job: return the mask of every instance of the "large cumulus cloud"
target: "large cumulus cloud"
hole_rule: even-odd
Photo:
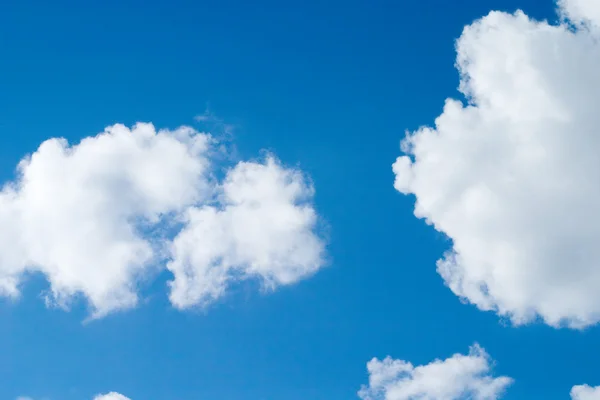
[[[484,310],[492,310],[518,324],[527,323],[539,317],[552,326],[583,327],[600,321],[600,253],[597,249],[600,238],[600,130],[600,43],[600,3],[594,0],[561,0],[558,11],[564,22],[555,25],[533,20],[523,13],[494,12],[466,27],[457,43],[457,65],[461,78],[460,89],[469,101],[448,100],[433,127],[423,127],[409,134],[403,143],[404,155],[394,163],[395,189],[416,196],[415,214],[452,239],[452,248],[438,263],[437,268],[448,287],[458,296]]]
[[[5,184],[0,192],[0,295],[18,297],[21,286],[30,273],[42,273],[49,281],[48,303],[67,308],[74,298],[83,297],[89,302],[92,317],[99,317],[116,310],[130,308],[137,304],[140,283],[151,279],[168,264],[175,275],[171,297],[177,306],[195,306],[223,295],[225,277],[232,281],[231,269],[242,268],[246,273],[235,278],[251,276],[267,283],[270,287],[292,283],[312,273],[323,265],[323,243],[317,232],[317,215],[311,204],[313,188],[301,171],[284,167],[271,156],[263,162],[243,162],[231,167],[223,185],[214,176],[213,155],[218,144],[208,135],[187,127],[171,130],[156,130],[153,125],[140,123],[130,129],[122,125],[111,126],[101,133],[72,146],[62,139],[49,139],[18,165],[18,178]],[[198,254],[212,254],[206,261]]]

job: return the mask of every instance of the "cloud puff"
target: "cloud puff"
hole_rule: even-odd
[[[436,360],[426,365],[414,366],[409,362],[388,357],[383,360],[373,359],[367,365],[369,376],[369,385],[362,387],[358,394],[364,400],[456,400],[460,398],[468,398],[474,400],[494,400],[500,398],[508,386],[512,383],[512,379],[507,377],[493,377],[491,371],[491,360],[485,351],[477,345],[471,347],[468,355],[456,354],[444,360]]]
[[[268,158],[265,164],[242,162],[229,171],[221,188],[220,207],[209,206],[189,208],[186,217],[186,226],[173,241],[172,249],[173,259],[168,265],[175,278],[171,283],[171,302],[181,308],[212,301],[224,293],[228,281],[248,277],[259,277],[269,287],[292,283],[316,271],[323,263],[323,242],[313,233],[317,222],[317,215],[309,202],[314,191],[299,171],[285,169],[272,158]]]
[[[570,20],[573,24],[581,26],[586,26],[593,29],[600,27],[600,3],[595,0],[558,0],[559,10],[564,18]]]
[[[416,195],[415,214],[452,239],[452,249],[437,264],[438,271],[452,292],[483,310],[492,310],[518,324],[526,323],[540,317],[549,325],[583,327],[600,321],[600,252],[596,249],[600,238],[600,160],[598,156],[600,120],[597,105],[600,100],[600,43],[597,39],[597,28],[600,24],[598,2],[594,0],[565,0],[560,3],[561,10],[578,28],[535,21],[520,11],[513,14],[494,12],[466,27],[457,43],[457,65],[461,78],[460,89],[470,102],[466,105],[456,100],[447,100],[442,114],[436,119],[434,128],[424,127],[409,134],[403,143],[404,155],[392,165],[396,176],[395,187],[399,192]]]
[[[94,398],[94,400],[132,400],[127,397],[121,394],[115,392],[111,392],[103,395],[99,395]]]
[[[587,385],[578,385],[573,387],[570,393],[572,400],[600,400],[600,386],[596,387],[591,387]]]
[[[89,303],[93,317],[100,317],[110,312],[135,306],[138,301],[138,282],[150,279],[168,263],[176,274],[174,288],[186,287],[186,293],[204,293],[205,287],[224,289],[221,279],[237,266],[248,273],[278,283],[291,283],[320,267],[322,243],[314,230],[316,215],[310,204],[312,188],[297,180],[300,173],[285,169],[272,159],[263,163],[241,163],[232,170],[223,186],[212,177],[211,157],[214,141],[210,136],[185,127],[174,130],[157,130],[150,124],[137,124],[131,130],[122,125],[111,126],[102,133],[71,146],[64,139],[51,139],[43,143],[37,151],[19,163],[17,180],[5,184],[0,194],[0,294],[15,297],[19,296],[19,286],[28,273],[42,273],[51,285],[47,298],[50,303],[66,308],[76,296],[84,296]],[[210,260],[210,272],[197,274],[188,282],[186,272],[193,267],[198,271],[207,266],[195,264],[202,251],[226,261]],[[280,178],[272,179],[268,173],[255,175],[249,182],[234,178],[245,170],[270,171]],[[252,194],[245,200],[239,190],[258,190],[264,197]],[[212,209],[219,221],[202,219]],[[272,194],[285,194],[295,189],[294,196],[274,198]],[[265,244],[274,232],[282,236]],[[301,205],[285,204],[300,199],[306,200]],[[195,302],[188,297],[184,300],[189,307]],[[263,250],[246,247],[264,244]],[[173,294],[172,298],[180,300],[184,295]],[[183,272],[177,267],[185,264],[188,269]],[[288,182],[286,177],[296,177],[293,183]],[[244,233],[251,234],[253,238],[243,238]],[[182,230],[173,243],[177,230]],[[211,300],[219,296],[211,293]]]
[[[115,392],[109,392],[111,393],[104,394],[100,394],[94,397],[94,400],[132,400],[127,397],[119,393]],[[16,399],[17,400],[33,400],[32,398],[25,396],[21,396]]]

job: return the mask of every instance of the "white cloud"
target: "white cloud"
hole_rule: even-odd
[[[19,296],[19,286],[29,273],[42,273],[50,283],[48,302],[67,308],[73,297],[82,296],[87,299],[94,317],[100,317],[110,312],[135,306],[138,301],[138,282],[150,279],[167,264],[171,248],[190,253],[206,251],[228,260],[229,264],[211,264],[211,273],[196,276],[186,289],[190,293],[217,286],[211,279],[219,279],[240,262],[248,273],[259,274],[278,283],[290,283],[321,267],[320,259],[307,260],[322,243],[312,230],[316,216],[310,205],[288,208],[282,203],[272,204],[269,190],[283,193],[295,186],[282,180],[272,180],[268,174],[257,176],[252,189],[265,191],[266,197],[251,198],[251,203],[238,205],[236,197],[221,210],[215,197],[222,190],[212,177],[210,161],[214,139],[187,127],[158,131],[150,124],[137,124],[132,130],[118,124],[108,128],[104,133],[87,138],[72,147],[63,139],[52,139],[43,143],[37,151],[20,163],[17,181],[6,184],[0,193],[0,294],[15,297]],[[225,232],[214,230],[214,221],[192,244],[190,235],[203,231],[200,215],[216,209]],[[257,169],[277,170],[283,176],[297,176],[270,160],[266,167],[256,163],[241,163],[234,171]],[[244,245],[258,245],[275,231],[282,234],[282,239],[263,248],[272,258],[264,259],[260,249],[245,249]],[[183,231],[173,246],[170,240],[183,223]],[[296,225],[299,215],[308,215],[301,229]],[[260,221],[261,227],[239,226],[249,221]],[[226,249],[215,250],[211,246],[221,246],[225,243],[236,243]],[[230,193],[235,182],[225,184],[225,194]],[[184,283],[185,276],[176,275],[176,283]],[[176,257],[172,265],[180,265],[183,261]],[[252,238],[241,237],[245,232],[256,236]],[[278,215],[283,209],[293,215]],[[311,195],[304,191],[298,195]],[[215,204],[214,209],[205,205]]]
[[[573,24],[581,26],[581,25],[585,25],[594,30],[600,27],[600,2],[593,0],[558,0],[559,10],[563,17],[570,20]]]
[[[127,397],[119,393],[115,392],[108,392],[110,393],[96,395],[93,400],[132,400]],[[34,400],[30,397],[24,396],[20,396],[15,400]]]
[[[172,251],[173,259],[168,266],[176,278],[171,283],[171,302],[181,308],[203,304],[221,296],[229,280],[257,276],[268,288],[292,283],[316,271],[323,263],[323,243],[314,232],[318,217],[309,202],[313,194],[313,189],[301,172],[284,168],[270,157],[265,164],[242,162],[229,171],[221,189],[221,207],[208,206],[192,208],[187,213],[186,226],[173,241]]]
[[[94,398],[94,400],[132,400],[127,397],[121,394],[115,392],[111,392],[103,395],[99,395]]]
[[[493,377],[491,369],[491,361],[487,353],[478,344],[471,347],[468,355],[456,354],[444,360],[436,360],[428,364],[414,367],[409,361],[397,360],[388,357],[383,360],[373,359],[367,365],[369,376],[369,386],[363,386],[358,395],[364,400],[456,400],[461,399],[484,400],[492,400],[499,399],[503,394],[506,388],[512,383],[512,379],[507,377]]]
[[[401,193],[416,195],[415,215],[426,220],[452,239],[453,247],[438,264],[438,271],[453,292],[483,310],[493,310],[520,325],[540,317],[549,325],[583,327],[600,321],[600,253],[596,250],[600,237],[600,159],[597,154],[600,143],[600,115],[597,108],[600,101],[600,45],[594,31],[584,28],[573,31],[567,26],[534,21],[520,11],[514,14],[493,12],[466,28],[457,43],[457,63],[461,76],[461,91],[470,99],[467,106],[456,100],[448,100],[433,129],[425,127],[409,135],[402,145],[408,156],[399,157],[393,167],[396,177],[395,186]],[[566,0],[561,3],[563,13],[589,24],[599,25],[598,2],[590,0]]]
[[[0,284],[4,294],[17,295],[19,282],[26,271],[39,271],[47,277],[51,286],[50,300],[64,307],[75,294],[85,294],[97,317],[116,309],[134,306],[137,301],[135,281],[146,273],[154,261],[155,253],[152,242],[140,232],[142,225],[156,223],[169,213],[180,212],[206,195],[208,185],[205,176],[208,166],[207,155],[209,138],[188,128],[181,128],[173,132],[165,131],[156,132],[151,124],[138,124],[131,130],[121,125],[112,126],[98,136],[86,138],[78,145],[70,146],[63,139],[52,139],[43,143],[37,151],[20,163],[18,181],[5,186],[0,195]]]
[[[591,387],[587,385],[578,385],[573,387],[570,393],[572,400],[600,400],[600,386],[595,387]]]

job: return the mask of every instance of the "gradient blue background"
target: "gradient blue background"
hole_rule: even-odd
[[[115,390],[137,400],[344,400],[356,398],[355,393],[367,379],[365,363],[374,356],[390,355],[420,364],[466,350],[476,340],[497,360],[496,372],[516,378],[505,399],[565,399],[574,383],[599,384],[600,330],[596,327],[583,332],[554,329],[540,325],[518,328],[506,327],[496,316],[462,304],[443,284],[433,265],[448,246],[446,239],[412,215],[413,200],[394,191],[392,168],[404,130],[432,123],[447,96],[458,96],[453,43],[465,25],[493,9],[513,11],[519,7],[533,17],[555,19],[551,0],[239,1],[4,1],[0,2],[0,179],[10,178],[19,159],[48,137],[63,136],[74,142],[116,122],[152,121],[160,128],[194,123],[193,116],[203,113],[208,103],[215,114],[237,127],[233,135],[241,158],[256,157],[263,148],[274,151],[286,164],[299,165],[315,179],[317,208],[330,225],[330,266],[311,279],[264,296],[247,283],[205,313],[181,313],[169,308],[163,279],[144,292],[150,301],[137,309],[82,326],[86,311],[82,303],[70,313],[46,309],[37,294],[46,286],[42,279],[30,281],[20,303],[0,302],[0,398],[10,400],[20,395],[53,400],[87,400],[97,393]]]

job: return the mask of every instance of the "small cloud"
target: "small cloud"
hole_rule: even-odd
[[[570,395],[572,400],[600,400],[600,386],[594,387],[587,385],[577,385],[572,388]]]
[[[424,399],[442,399],[446,400],[464,398],[475,400],[495,400],[501,398],[507,387],[514,381],[508,377],[494,377],[492,373],[492,361],[486,352],[476,344],[471,347],[468,355],[456,354],[444,360],[435,360],[428,364],[416,366],[407,361],[394,359],[388,357],[383,360],[373,359],[367,365],[369,376],[369,385],[363,386],[359,393],[359,397],[364,400],[401,400]]]
[[[94,397],[94,400],[132,400],[127,397],[119,393],[115,392],[112,392]]]

